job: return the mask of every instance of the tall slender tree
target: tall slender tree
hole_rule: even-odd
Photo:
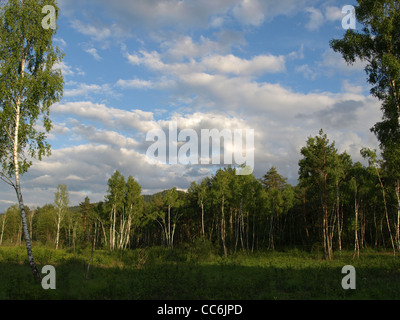
[[[269,212],[268,216],[270,225],[269,232],[269,249],[275,249],[275,240],[276,226],[279,225],[279,217],[283,203],[284,205],[283,193],[286,187],[286,181],[287,179],[280,175],[275,167],[271,167],[271,168],[263,177],[261,181],[267,193],[268,205]]]
[[[110,212],[109,227],[109,245],[111,251],[115,250],[118,242],[117,236],[117,221],[123,213],[124,207],[124,199],[126,191],[125,178],[117,169],[108,181],[108,194],[106,197],[106,206]]]
[[[383,182],[379,168],[379,162],[377,158],[376,150],[372,150],[367,148],[363,148],[360,152],[362,156],[366,159],[368,159],[369,165],[375,169],[376,175],[377,176],[382,193],[382,198],[384,203],[385,215],[387,227],[389,233],[390,239],[392,246],[394,255],[396,254],[395,245],[395,244],[392,233],[391,226],[389,218],[387,199],[387,193],[386,188]]]
[[[303,157],[299,162],[299,176],[301,184],[311,186],[314,191],[318,195],[320,202],[320,206],[322,210],[322,228],[324,252],[329,259],[332,259],[333,255],[333,246],[332,242],[334,225],[332,225],[331,210],[333,199],[332,194],[333,194],[332,190],[335,190],[334,167],[337,162],[337,151],[335,147],[334,142],[330,144],[322,129],[321,129],[318,136],[309,138],[307,142],[307,146],[301,149],[301,153]]]
[[[27,0],[23,1],[15,0],[7,0],[0,8],[0,150],[0,160],[2,167],[0,178],[11,186],[16,192],[22,219],[22,223],[29,263],[36,281],[40,282],[41,276],[36,266],[33,256],[30,237],[27,224],[25,207],[21,190],[21,183],[20,176],[28,170],[32,163],[33,157],[41,160],[42,156],[50,154],[50,146],[46,141],[46,134],[51,128],[51,122],[49,117],[50,107],[61,99],[63,87],[63,78],[60,70],[54,70],[54,64],[61,61],[62,53],[53,44],[52,40],[57,29],[43,29],[42,24],[43,17],[42,11],[43,5],[52,5],[55,9],[58,17],[58,8],[54,0]],[[45,131],[40,131],[40,123]]]
[[[231,181],[231,177],[235,174],[231,168],[228,168],[223,170],[219,169],[216,174],[213,178],[212,187],[212,193],[214,194],[215,204],[220,206],[221,212],[220,234],[221,238],[224,255],[227,256],[228,252],[226,237],[226,208],[229,202],[230,196],[231,198],[232,188],[230,188]]]
[[[6,221],[7,217],[6,214],[2,214],[1,216],[0,214],[0,223],[1,227],[0,238],[0,246],[2,245],[4,233]]]
[[[62,221],[63,221],[68,209],[69,201],[69,195],[67,190],[67,186],[59,184],[56,190],[54,203],[55,203],[57,217],[56,215],[56,223],[57,229],[56,238],[55,249],[57,250],[59,245],[60,231]]]
[[[125,204],[124,202],[126,217],[126,223],[124,223],[125,228],[122,228],[121,241],[121,248],[125,249],[130,242],[130,238],[131,230],[139,225],[140,221],[143,211],[143,197],[141,194],[141,187],[137,181],[131,176],[129,176],[126,183],[126,187]]]

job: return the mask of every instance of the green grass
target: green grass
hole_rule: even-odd
[[[136,300],[173,299],[259,300],[286,299],[294,300],[349,299],[367,300],[372,299],[400,299],[400,257],[393,258],[390,253],[367,251],[361,253],[360,257],[353,260],[351,252],[345,252],[331,261],[323,260],[317,255],[297,250],[259,252],[248,254],[241,252],[233,254],[227,258],[221,257],[211,246],[199,246],[175,249],[171,250],[159,247],[110,253],[104,250],[95,250],[87,281],[85,275],[90,255],[90,249],[73,251],[68,249],[56,250],[34,245],[33,252],[40,271],[46,263],[56,267],[56,290],[45,290],[39,285],[35,284],[27,262],[26,251],[23,247],[0,247],[0,300],[33,299],[132,299]],[[356,268],[356,280],[357,288],[353,290],[344,290],[341,285],[341,281],[344,276],[341,272],[342,267],[349,264]]]

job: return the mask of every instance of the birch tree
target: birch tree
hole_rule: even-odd
[[[54,199],[56,210],[56,223],[57,229],[55,247],[56,251],[58,249],[60,233],[60,229],[62,221],[63,221],[65,216],[68,209],[69,200],[69,196],[67,191],[67,187],[68,186],[59,184],[57,188],[57,190],[55,194],[55,201]]]
[[[220,232],[224,256],[228,256],[228,251],[226,241],[226,222],[225,218],[226,214],[225,210],[232,192],[230,185],[230,178],[232,174],[232,169],[225,169],[223,170],[219,169],[213,178],[212,187],[211,193],[212,192],[214,197],[215,205],[220,205],[221,211],[221,215]]]
[[[133,177],[129,176],[126,183],[126,192],[124,205],[127,218],[126,222],[124,222],[124,226],[121,233],[121,243],[120,247],[124,250],[130,242],[130,237],[132,229],[136,228],[139,224],[143,211],[143,198],[141,194],[141,187],[137,181]]]
[[[379,166],[377,158],[376,150],[372,150],[367,148],[363,148],[360,152],[364,159],[368,159],[369,165],[369,166],[374,168],[376,172],[376,176],[377,176],[382,193],[382,198],[384,203],[385,215],[387,227],[389,234],[391,243],[393,250],[393,255],[396,255],[395,244],[393,237],[389,217],[387,199],[386,188],[384,184],[380,173]]]
[[[200,234],[204,241],[205,239],[205,205],[207,196],[209,179],[207,176],[207,178],[202,180],[200,184],[198,184],[194,181],[192,182],[188,191],[193,195],[196,199],[197,204],[201,210],[201,230]]]
[[[2,244],[4,234],[5,226],[7,217],[6,214],[2,214],[0,217],[1,232],[0,237],[0,247]]]
[[[51,130],[50,107],[61,99],[63,87],[63,79],[60,69],[54,69],[54,65],[62,60],[62,53],[53,44],[52,40],[57,29],[43,29],[42,24],[43,17],[42,11],[43,5],[52,5],[58,14],[58,8],[53,0],[42,1],[38,0],[8,0],[0,8],[0,147],[1,179],[15,190],[19,206],[29,263],[35,280],[40,283],[41,276],[36,266],[32,252],[30,236],[28,230],[25,207],[21,190],[21,181],[20,176],[28,170],[34,158],[41,160],[43,156],[50,154],[50,146],[46,140],[46,133]],[[44,130],[40,130],[42,126]]]
[[[179,195],[176,189],[176,187],[173,187],[173,188],[167,191],[164,197],[164,203],[166,204],[167,208],[167,221],[166,226],[167,244],[169,248],[173,247],[174,238],[176,226],[178,219],[178,214],[177,210],[182,206],[183,202],[183,201],[179,199]],[[174,215],[175,216],[171,217],[171,212],[173,208],[175,210]]]
[[[117,233],[117,221],[123,213],[124,208],[125,184],[125,179],[123,175],[119,171],[115,171],[108,181],[108,194],[106,197],[106,206],[110,212],[109,225],[109,246],[111,251],[115,250],[118,245]]]

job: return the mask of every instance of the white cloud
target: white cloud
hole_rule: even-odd
[[[179,35],[173,38],[166,38],[159,39],[160,43],[160,47],[163,51],[162,56],[166,61],[174,62],[197,59],[207,56],[217,54],[226,54],[231,52],[233,47],[240,47],[246,43],[242,32],[229,30],[222,30],[213,34],[214,40],[204,36],[200,36],[198,41],[194,41],[193,37],[186,35]]]
[[[251,59],[246,59],[235,56],[233,54],[223,55],[213,53],[205,55],[201,55],[205,58],[196,60],[191,52],[191,45],[196,46],[192,43],[190,38],[187,39],[189,45],[186,54],[192,58],[187,62],[167,62],[163,60],[164,55],[169,57],[172,51],[168,51],[164,54],[154,51],[150,52],[142,51],[130,54],[126,52],[126,57],[131,64],[138,65],[143,65],[151,70],[164,73],[167,76],[190,77],[191,74],[197,74],[209,72],[235,75],[240,76],[255,76],[267,73],[276,73],[286,71],[285,62],[286,58],[284,56],[264,55],[260,55],[256,56]],[[174,57],[180,56],[175,49],[173,52]],[[132,85],[141,84],[134,81]],[[122,85],[128,83],[119,83]]]
[[[217,55],[210,56],[205,58],[202,62],[206,67],[207,69],[224,73],[239,75],[256,75],[266,73],[274,73],[281,72],[285,71],[285,59],[283,56],[263,55],[257,56],[250,60],[242,59],[231,54],[225,56]]]
[[[108,20],[117,21],[111,26],[94,25],[94,23],[86,24],[73,18],[74,26],[78,31],[99,41],[114,37],[129,36],[132,31],[138,30],[157,31],[166,26],[181,30],[186,30],[193,27],[209,28],[207,27],[219,28],[227,21],[235,20],[244,25],[258,26],[265,21],[270,21],[280,15],[291,15],[303,9],[308,0],[217,0],[186,1],[178,0],[153,0],[149,1],[137,0],[95,0],[86,5],[86,15],[89,20],[98,21],[98,16],[91,16],[90,12],[98,12],[98,8],[102,8],[102,12]],[[79,11],[82,6],[81,1],[75,0],[70,0],[60,6],[67,17],[73,17],[75,11]]]
[[[305,58],[304,51],[304,45],[302,44],[299,49],[300,50],[294,51],[288,54],[287,58],[294,59],[303,59]]]
[[[52,40],[56,43],[58,43],[61,48],[63,48],[67,47],[67,43],[66,42],[63,38],[58,38],[56,37]]]
[[[64,179],[67,180],[74,180],[81,181],[85,181],[85,179],[81,177],[71,174],[69,175]]]
[[[91,94],[100,94],[98,93],[105,94],[111,94],[111,89],[109,85],[107,84],[103,84],[101,85],[97,84],[93,84],[79,83],[77,87],[72,89],[66,89],[64,92],[64,96],[67,97],[74,97],[81,96],[86,97],[90,95]]]
[[[321,11],[320,10],[313,7],[309,7],[304,10],[309,14],[309,20],[307,24],[306,23],[306,28],[309,30],[315,30],[319,29],[322,25],[324,21],[324,17]]]
[[[342,20],[343,16],[344,16],[342,12],[341,8],[333,6],[329,6],[325,8],[325,16],[328,21],[335,21]]]
[[[103,59],[102,58],[98,53],[96,48],[87,48],[89,49],[85,49],[85,53],[86,52],[92,56],[93,56],[95,60],[99,61]]]
[[[258,0],[242,0],[242,2],[238,5],[233,8],[233,13],[236,18],[242,23],[251,25],[258,26],[263,23],[265,17],[262,10],[261,6]]]
[[[366,64],[358,59],[353,65],[348,65],[340,53],[336,52],[331,49],[327,49],[322,55],[322,61],[318,62],[318,67],[326,69],[329,73],[339,72],[347,75],[356,72],[364,71]]]
[[[362,86],[358,85],[356,85],[352,83],[348,80],[346,79],[347,80],[343,80],[342,85],[342,91],[350,93],[357,94],[357,95],[362,93],[364,89]]]
[[[304,78],[312,80],[315,80],[318,74],[314,71],[312,70],[308,64],[303,64],[305,65],[296,66],[295,68],[295,72],[303,74]]]
[[[127,137],[115,131],[111,130],[99,129],[91,125],[77,124],[70,129],[73,134],[72,138],[91,142],[92,143],[103,144],[111,146],[121,147],[128,148],[134,148],[139,145],[136,140],[131,137]]]
[[[152,82],[147,80],[136,79],[126,80],[120,79],[116,82],[116,86],[122,87],[123,88],[142,89],[152,88],[153,87],[153,83]]]
[[[103,104],[96,104],[89,101],[81,101],[77,102],[71,102],[63,104],[55,104],[52,112],[57,115],[63,115],[97,122],[103,126],[110,128],[118,128],[137,129],[141,131],[147,131],[154,128],[153,114],[154,113],[140,110],[125,110],[108,107]]]
[[[71,66],[66,62],[65,61],[61,61],[54,64],[53,67],[54,70],[58,69],[61,70],[62,73],[64,77],[67,76],[71,76],[80,75],[80,76],[85,74],[80,68],[76,67],[75,68]]]
[[[54,64],[53,69],[60,69],[63,75],[66,76],[70,75],[74,75],[76,73],[71,69],[73,68],[66,63],[66,62],[61,61]]]
[[[133,27],[138,27],[156,30],[166,25],[179,27],[198,26],[207,26],[210,17],[218,15],[225,15],[231,7],[239,3],[239,0],[222,0],[216,1],[212,0],[192,1],[170,0],[154,0],[150,1],[134,0],[116,0],[112,1],[104,0],[98,0],[91,3],[92,8],[100,7],[105,9],[106,15],[114,20],[118,21],[118,26],[122,29],[130,29]],[[71,12],[74,6],[72,3],[76,3],[77,11],[79,7],[79,1],[70,0],[71,4],[68,7],[68,14],[72,15]]]
[[[225,19],[223,17],[219,16],[217,17],[213,17],[211,23],[210,21],[210,26],[214,28],[218,28],[222,27],[223,23],[224,25]]]
[[[98,27],[88,24],[86,24],[80,21],[75,19],[76,20],[71,21],[71,25],[74,29],[83,34],[89,36],[96,41],[103,41],[107,39],[112,35],[112,30],[108,27]]]

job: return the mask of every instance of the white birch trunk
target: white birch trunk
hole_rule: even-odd
[[[16,102],[15,109],[16,113],[15,118],[14,143],[13,158],[14,165],[15,183],[15,189],[17,196],[19,204],[21,215],[21,219],[25,240],[28,257],[29,264],[33,273],[34,278],[39,283],[41,279],[41,276],[35,264],[31,246],[31,241],[28,228],[27,223],[25,208],[21,191],[19,172],[19,157],[18,153],[19,145],[19,138],[20,112],[20,98],[18,98]],[[25,61],[23,59],[22,63],[21,70],[24,71],[24,65]]]
[[[359,248],[358,231],[358,211],[357,194],[357,187],[356,185],[355,194],[355,242],[353,258],[354,258],[357,253],[357,257],[359,257]]]
[[[204,218],[204,205],[202,200],[201,201],[202,218],[202,235],[203,239],[205,239]]]
[[[5,226],[6,218],[7,218],[5,214],[3,216],[2,226],[2,230],[0,238],[0,247],[2,244],[3,238]]]
[[[397,219],[396,236],[397,248],[400,253],[400,182],[398,179],[396,182],[396,195],[398,204],[397,205]]]
[[[57,227],[56,240],[56,244],[55,249],[58,250],[59,240],[60,233],[61,217],[61,213],[62,215],[61,211],[60,213],[61,209],[59,209],[57,217]]]

